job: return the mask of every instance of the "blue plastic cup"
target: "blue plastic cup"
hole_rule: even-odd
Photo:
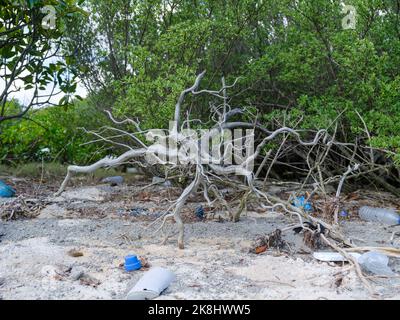
[[[2,181],[0,179],[0,197],[8,198],[16,196],[15,195],[16,191],[12,188],[6,184]]]
[[[125,257],[125,270],[129,272],[130,271],[137,270],[141,268],[141,263],[137,256],[135,255],[129,255]]]

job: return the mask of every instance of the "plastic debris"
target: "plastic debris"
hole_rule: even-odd
[[[308,211],[308,212],[313,210],[312,205],[308,202],[306,202],[305,196],[299,196],[294,200],[292,204],[297,207],[302,208],[306,211]]]
[[[396,212],[396,211],[392,209],[378,208],[364,206],[359,209],[359,214],[360,218],[366,221],[369,221],[378,222],[390,225],[395,225],[400,224],[400,217]]]
[[[381,253],[375,251],[371,251],[361,255],[358,260],[358,262],[363,269],[377,275],[392,276],[396,274],[388,267],[389,258],[385,255]]]
[[[129,292],[127,295],[127,300],[146,300],[153,299],[159,296],[176,278],[174,274],[170,271],[164,268],[158,267],[154,267],[144,274],[144,275]]]
[[[11,187],[2,181],[0,179],[0,197],[7,198],[14,197],[16,193],[16,191]]]
[[[340,217],[347,218],[349,215],[347,211],[343,210],[339,213]]]
[[[136,255],[129,255],[125,257],[125,265],[124,263],[125,269],[127,272],[132,271],[140,269],[142,265],[141,266],[141,262]]]
[[[124,178],[121,176],[113,176],[111,177],[107,177],[101,180],[102,183],[108,183],[112,186],[122,185],[124,181]]]
[[[202,220],[203,218],[204,220],[204,208],[201,206],[197,207],[195,210],[195,214],[198,218]]]
[[[314,258],[320,261],[329,262],[346,262],[349,260],[338,252],[320,251],[318,252],[314,252],[313,255]],[[357,259],[362,255],[358,253],[349,253],[349,255]]]

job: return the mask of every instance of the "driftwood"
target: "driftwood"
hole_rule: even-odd
[[[309,165],[308,177],[314,177],[314,187],[323,191],[325,185],[334,181],[340,181],[335,200],[338,204],[344,182],[353,174],[359,174],[363,166],[356,162],[357,157],[349,158],[348,170],[337,177],[331,176],[327,179],[323,179],[321,171],[328,154],[333,146],[341,148],[351,149],[355,144],[338,142],[325,128],[314,132],[306,132],[283,126],[274,130],[269,130],[257,122],[229,121],[232,117],[244,114],[246,110],[238,108],[232,109],[228,103],[227,90],[235,85],[236,81],[228,87],[223,78],[221,90],[215,91],[198,89],[205,74],[205,71],[197,76],[193,85],[181,93],[175,106],[173,124],[166,135],[163,130],[142,131],[139,122],[129,119],[118,121],[108,112],[109,117],[115,125],[130,125],[137,129],[134,133],[112,127],[105,127],[116,134],[108,138],[97,132],[91,132],[100,140],[116,144],[129,150],[118,157],[107,157],[89,166],[69,166],[67,174],[57,194],[61,194],[65,189],[73,173],[89,173],[101,168],[115,167],[130,161],[134,161],[144,167],[149,167],[154,164],[161,165],[174,169],[191,180],[181,195],[171,207],[172,213],[166,213],[163,218],[162,228],[169,217],[174,217],[179,230],[178,243],[179,248],[184,248],[184,227],[180,213],[189,196],[201,188],[208,203],[221,202],[224,207],[228,205],[219,191],[218,184],[228,183],[244,194],[237,212],[231,215],[233,222],[238,220],[250,194],[258,197],[267,211],[279,208],[285,212],[296,216],[302,226],[304,220],[321,225],[328,230],[333,238],[351,247],[351,241],[341,235],[336,226],[338,206],[335,206],[335,226],[310,216],[302,210],[281,199],[274,197],[263,190],[265,183],[259,188],[256,180],[272,151],[268,151],[256,173],[252,172],[254,164],[259,159],[268,142],[282,138],[278,153],[285,149],[284,145],[289,139],[298,146],[311,148],[306,160]],[[190,119],[190,114],[182,121],[182,109],[185,98],[189,94],[195,95],[207,94],[220,101],[218,105],[210,104],[211,120],[215,123],[208,127],[208,131],[199,138],[191,129],[191,124],[195,119]],[[236,129],[247,130],[245,135],[226,141],[223,136],[227,131]],[[138,137],[145,134],[152,139],[169,140],[169,147],[161,143],[144,144]],[[136,147],[115,141],[115,137],[130,137]],[[254,142],[252,152],[244,157],[243,153],[248,152],[246,141]],[[202,148],[202,142],[217,141],[211,148]],[[234,162],[225,163],[231,152],[237,156]],[[276,153],[265,177],[279,157]],[[254,141],[255,132],[260,132],[258,140]],[[315,160],[311,161],[311,152],[316,153]],[[312,137],[305,142],[304,136]],[[214,196],[214,201],[210,200],[210,194]],[[318,153],[314,150],[319,149],[324,150]],[[318,172],[315,178],[313,171]],[[367,169],[371,170],[370,162]]]
[[[179,248],[184,248],[184,228],[180,213],[188,197],[201,186],[206,199],[209,199],[209,193],[211,186],[214,194],[219,194],[218,189],[213,181],[216,176],[219,180],[235,182],[244,181],[247,190],[247,194],[252,193],[261,198],[271,207],[275,205],[266,194],[254,185],[255,176],[251,167],[259,156],[266,144],[281,135],[290,135],[294,137],[299,145],[312,146],[322,143],[329,145],[336,143],[324,129],[317,131],[311,141],[303,141],[300,132],[292,128],[284,127],[272,131],[268,130],[257,123],[239,122],[230,122],[229,119],[234,115],[240,114],[245,111],[238,109],[231,109],[227,102],[226,90],[234,85],[228,86],[224,85],[219,91],[203,90],[198,90],[201,81],[205,74],[204,72],[198,75],[192,87],[184,90],[181,94],[175,107],[175,113],[173,125],[168,135],[163,137],[172,141],[176,148],[167,147],[161,144],[146,145],[136,136],[143,133],[138,122],[130,119],[117,122],[109,112],[110,119],[117,125],[133,124],[137,132],[131,133],[118,129],[114,129],[117,133],[130,137],[138,147],[134,148],[128,145],[120,143],[116,144],[129,149],[119,157],[107,157],[89,166],[69,166],[67,174],[57,194],[63,193],[73,173],[89,173],[101,168],[115,167],[134,159],[144,166],[150,166],[151,162],[177,168],[193,179],[173,205],[173,213],[165,215],[164,224],[168,217],[173,216],[179,229],[178,244]],[[207,94],[222,100],[223,104],[216,106],[211,104],[212,117],[214,124],[207,133],[200,138],[194,138],[182,132],[190,128],[191,119],[181,120],[181,110],[185,96],[190,93],[194,95]],[[253,152],[235,163],[224,163],[229,152],[235,152],[241,155],[248,146],[237,146],[237,142],[254,139],[254,129],[263,133],[264,137],[256,145]],[[248,135],[234,139],[227,143],[221,136],[228,130],[247,129]],[[303,212],[290,206],[288,210],[283,203],[279,202],[284,209],[298,216],[300,223],[307,218]],[[213,146],[213,150],[199,148],[201,141],[218,140],[217,146]],[[100,140],[116,143],[111,138],[104,137],[98,133],[94,133]],[[147,132],[152,137],[161,137],[157,131]],[[240,211],[233,216],[233,220],[237,221],[240,215]],[[179,165],[169,159],[180,159]],[[194,151],[188,155],[187,151]]]
[[[256,197],[266,212],[279,210],[284,213],[297,218],[300,227],[311,232],[318,232],[325,243],[346,256],[349,250],[362,251],[341,233],[338,224],[338,213],[341,193],[346,180],[377,171],[385,167],[371,162],[373,158],[373,148],[351,143],[342,143],[336,140],[337,125],[332,136],[327,129],[307,132],[283,126],[270,130],[256,122],[230,121],[231,117],[245,114],[246,110],[238,108],[232,109],[228,103],[227,90],[236,84],[227,87],[223,78],[221,90],[215,91],[198,89],[205,72],[201,72],[191,87],[182,91],[175,106],[173,124],[167,134],[162,130],[142,131],[139,122],[129,119],[118,121],[108,112],[109,117],[115,125],[130,125],[137,129],[134,133],[112,127],[105,127],[116,134],[108,138],[98,132],[92,132],[99,140],[113,143],[128,150],[118,157],[107,157],[89,166],[69,166],[67,174],[57,194],[63,193],[73,173],[89,173],[101,168],[115,167],[128,162],[133,161],[143,167],[149,167],[153,165],[162,165],[176,171],[182,176],[188,178],[189,182],[177,200],[166,210],[165,214],[151,224],[161,223],[157,231],[163,230],[169,218],[174,218],[178,229],[178,247],[184,249],[184,226],[181,216],[181,210],[190,196],[202,188],[204,199],[211,205],[218,203],[230,211],[230,218],[234,221],[239,221],[241,213],[250,197]],[[303,156],[308,169],[298,168],[305,172],[305,182],[301,187],[305,186],[308,180],[313,179],[314,192],[319,190],[324,194],[326,185],[338,182],[337,194],[332,198],[334,211],[333,225],[308,214],[302,209],[265,191],[265,182],[274,164],[280,162],[280,158],[289,152],[293,152]],[[188,114],[185,120],[181,119],[184,100],[187,94],[197,95],[208,94],[222,103],[210,105],[212,125],[208,127],[208,131],[199,137],[190,129],[193,121]],[[231,205],[225,200],[220,187],[228,185],[242,194],[236,213]],[[231,140],[223,138],[227,131],[236,129],[247,130],[244,136],[233,136]],[[271,150],[265,152],[266,145],[271,141],[282,139],[275,155]],[[357,263],[349,258],[355,267],[357,273],[371,294],[372,290],[362,273]],[[334,151],[337,155],[338,151],[343,150],[342,159],[336,163],[328,156]],[[134,146],[114,141],[119,137],[130,137]],[[268,167],[263,184],[258,179],[267,163]],[[154,143],[145,143],[138,137],[146,134]],[[216,141],[211,148],[203,148],[204,141]],[[263,159],[256,173],[253,172],[254,162]],[[228,161],[230,153],[235,153],[236,157],[232,163]],[[248,153],[249,141],[254,142],[252,152]],[[310,230],[304,222],[315,226],[314,230]],[[159,142],[169,140],[168,146]],[[170,234],[165,234],[165,240],[169,238]],[[358,150],[365,150],[366,156],[362,153]],[[335,170],[328,170],[329,165]],[[259,134],[255,140],[255,132]],[[295,168],[294,164],[286,164]]]

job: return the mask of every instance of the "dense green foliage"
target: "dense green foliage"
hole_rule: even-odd
[[[208,71],[204,85],[216,89],[223,74],[231,83],[235,77],[241,77],[238,85],[231,93],[233,106],[252,106],[257,108],[267,123],[274,117],[282,117],[284,113],[291,113],[294,120],[303,115],[302,127],[311,128],[327,127],[343,111],[341,138],[350,140],[365,129],[355,110],[363,117],[373,137],[373,145],[400,151],[400,24],[400,3],[389,0],[350,0],[345,3],[356,8],[356,29],[345,29],[341,23],[347,13],[342,11],[341,1],[307,0],[181,1],[146,0],[138,2],[116,1],[87,1],[92,16],[89,20],[82,20],[71,36],[70,46],[79,48],[76,64],[91,72],[81,74],[97,92],[108,92],[109,102],[119,114],[141,117],[146,127],[165,127],[179,92],[193,81],[194,76],[202,70]],[[204,100],[199,99],[187,103],[198,116],[207,119],[203,111]]]
[[[96,138],[84,132],[82,128],[89,130],[99,129],[105,121],[105,115],[103,115],[85,102],[78,102],[66,109],[59,107],[51,107],[40,109],[30,113],[29,119],[19,119],[7,121],[0,125],[0,161],[4,163],[12,163],[36,161],[56,161],[74,163],[85,163],[88,161],[92,161],[104,155],[104,150],[99,145],[89,144],[84,144]],[[20,106],[11,100],[9,108],[16,109]]]
[[[196,74],[204,70],[208,71],[201,87],[220,88],[222,75],[231,84],[236,77],[240,77],[236,87],[229,90],[231,106],[256,109],[265,125],[270,126],[284,118],[297,121],[302,117],[301,128],[328,128],[340,113],[339,139],[353,141],[357,135],[366,130],[357,112],[362,116],[372,136],[372,144],[400,154],[400,2],[392,0],[346,0],[346,4],[356,8],[356,29],[347,29],[341,24],[347,13],[342,11],[342,0],[203,0],[153,0],[129,1],[86,0],[84,8],[91,16],[76,19],[67,26],[68,34],[64,42],[64,49],[70,53],[69,63],[90,91],[93,103],[97,109],[111,108],[120,116],[139,117],[144,128],[166,127],[172,115],[175,102],[181,90],[191,84]],[[210,115],[206,112],[204,96],[186,100],[185,108],[190,108],[194,115],[206,121]],[[75,152],[82,153],[78,147]]]
[[[51,98],[56,91],[64,94],[59,103],[64,105],[68,104],[74,95],[77,84],[74,75],[68,67],[68,63],[62,59],[58,58],[62,37],[65,32],[66,22],[71,19],[81,16],[83,11],[75,5],[83,1],[69,0],[65,1],[49,0],[2,0],[0,8],[0,73],[1,77],[0,102],[0,122],[24,116],[33,106],[40,106],[51,102]],[[7,108],[7,102],[11,94],[30,91],[31,100],[14,114]],[[53,85],[53,92],[46,92],[47,85]]]

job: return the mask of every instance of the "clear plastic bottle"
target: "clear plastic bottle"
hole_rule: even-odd
[[[390,225],[395,225],[400,224],[400,216],[393,209],[377,208],[365,206],[364,206],[359,209],[359,214],[360,218],[367,221],[371,221],[378,222]]]

